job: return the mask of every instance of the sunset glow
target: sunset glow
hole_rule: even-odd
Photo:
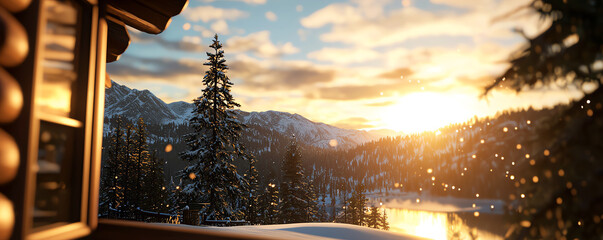
[[[407,133],[418,133],[418,132],[435,130],[451,123],[463,122],[470,118],[476,109],[471,109],[470,99],[463,95],[427,92],[409,94],[403,97],[394,105],[385,110],[382,118],[385,123],[385,127],[390,129]]]
[[[108,73],[113,80],[136,89],[148,89],[168,103],[176,101],[190,101],[200,94],[202,78],[206,69],[203,64],[210,39],[217,32],[224,44],[226,63],[230,65],[229,76],[235,85],[233,94],[244,111],[263,111],[274,110],[299,114],[311,120],[349,129],[389,129],[404,133],[413,133],[436,129],[452,123],[464,122],[475,116],[484,117],[509,109],[550,106],[580,95],[575,89],[571,92],[549,91],[546,95],[536,90],[518,94],[505,88],[497,89],[486,98],[480,98],[484,86],[490,83],[508,67],[506,60],[524,43],[524,39],[512,29],[520,28],[528,35],[537,34],[551,23],[539,21],[537,13],[526,11],[513,18],[497,18],[526,4],[526,0],[490,0],[477,4],[472,1],[407,1],[377,0],[367,1],[352,0],[341,2],[317,1],[298,2],[280,1],[194,1],[179,15],[172,19],[171,27],[162,35],[154,38],[138,31],[130,31],[132,43],[120,62],[108,64]]]

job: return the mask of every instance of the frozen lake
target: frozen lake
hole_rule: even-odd
[[[502,239],[507,229],[503,213],[504,201],[495,199],[463,198],[430,196],[429,194],[424,194],[397,192],[391,192],[387,195],[375,193],[368,194],[370,205],[378,205],[386,210],[390,227],[390,231],[408,234],[433,239]]]

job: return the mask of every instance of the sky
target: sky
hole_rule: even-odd
[[[173,18],[169,28],[159,35],[151,35],[129,28],[131,44],[119,60],[106,66],[111,79],[132,88],[149,90],[166,102],[184,101],[189,102],[201,95],[208,46],[216,32],[224,46],[226,63],[231,68],[227,74],[233,83],[232,93],[243,111],[261,111],[274,110],[299,114],[311,120],[351,129],[388,129],[409,133],[434,130],[449,124],[467,121],[473,117],[491,116],[502,110],[525,108],[531,106],[537,109],[569,101],[582,95],[580,90],[553,86],[542,86],[517,93],[504,87],[498,88],[483,98],[484,88],[509,67],[508,60],[527,43],[518,30],[532,37],[551,25],[526,7],[530,2],[525,0],[365,0],[334,1],[290,0],[189,0],[189,5],[181,14]]]

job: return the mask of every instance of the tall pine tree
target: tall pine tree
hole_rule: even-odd
[[[366,218],[365,220],[366,215],[365,211],[367,200],[364,194],[364,187],[362,184],[358,184],[355,188],[350,199],[350,204],[348,209],[350,216],[349,223],[357,225],[364,225],[366,222]]]
[[[204,88],[201,96],[194,100],[193,117],[188,121],[193,131],[185,136],[188,146],[188,150],[181,153],[181,158],[190,164],[180,173],[185,185],[183,191],[186,203],[197,203],[204,202],[209,204],[204,211],[205,220],[239,220],[244,218],[244,204],[246,203],[248,184],[247,180],[237,172],[236,166],[232,163],[239,157],[247,158],[244,148],[239,144],[239,140],[243,126],[236,118],[232,109],[240,106],[229,92],[233,84],[226,75],[228,68],[225,62],[222,47],[216,34],[210,47],[215,51],[207,53],[209,62],[204,63],[209,69],[203,79]]]
[[[384,230],[388,230],[390,229],[389,224],[387,219],[388,219],[387,215],[385,210],[384,209],[383,214],[379,219],[379,226]]]
[[[113,210],[117,209],[121,205],[123,204],[123,188],[120,184],[119,174],[123,169],[123,161],[125,158],[124,145],[123,141],[124,133],[122,130],[123,122],[120,116],[118,117],[116,123],[109,136],[109,145],[106,150],[107,154],[107,158],[103,164],[102,171],[99,207],[99,213],[108,217],[109,218],[115,218]]]
[[[368,227],[377,228],[377,230],[380,226],[379,222],[380,222],[381,215],[379,211],[379,208],[375,206],[374,206],[370,208],[370,213],[367,218],[367,225]]]
[[[286,223],[295,223],[306,222],[308,219],[307,211],[308,203],[304,179],[304,175],[301,162],[301,156],[295,136],[294,135],[291,143],[287,146],[285,156],[283,161],[282,170],[283,174],[282,181],[280,188],[282,202],[280,212],[281,222]]]
[[[256,161],[254,157],[250,155],[249,160],[249,171],[247,175],[249,184],[248,192],[248,196],[246,210],[246,219],[249,223],[254,224],[259,223],[258,214],[259,207],[258,206],[258,172],[256,168]]]

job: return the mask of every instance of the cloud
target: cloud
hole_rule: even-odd
[[[203,62],[197,60],[185,59],[175,60],[167,58],[147,58],[135,57],[127,55],[123,55],[121,59],[115,63],[109,64],[107,66],[107,72],[113,77],[136,77],[142,81],[148,78],[172,78],[183,75],[197,75],[201,77],[203,76],[206,69],[203,65]]]
[[[229,33],[228,24],[223,20],[219,20],[213,23],[212,22],[211,29],[216,33],[223,34],[227,34]]]
[[[266,19],[267,19],[274,22],[274,21],[278,21],[276,20],[278,19],[276,14],[274,12],[270,11],[266,12],[265,15]]]
[[[266,58],[270,58],[279,57],[283,55],[296,53],[300,50],[291,44],[293,43],[288,42],[280,45],[276,45],[270,41],[270,31],[261,31],[260,32],[252,33],[246,36],[234,36],[227,40],[225,46],[226,50],[231,53],[235,53],[250,52],[259,57]]]
[[[430,0],[431,3],[445,5],[460,8],[470,9],[479,8],[492,7],[492,4],[496,3],[493,0]]]
[[[317,28],[332,24],[330,31],[321,35],[320,39],[325,42],[336,42],[365,47],[389,46],[401,43],[411,39],[452,36],[468,36],[477,41],[484,39],[506,39],[518,36],[511,31],[515,27],[527,28],[527,32],[536,33],[544,27],[535,27],[539,20],[539,16],[531,11],[503,21],[492,22],[496,17],[505,14],[526,4],[523,0],[503,0],[496,3],[480,4],[468,11],[455,11],[445,10],[429,11],[410,6],[385,12],[383,11],[384,3],[373,5],[360,1],[354,5],[350,4],[336,3],[327,6],[302,19],[301,24],[307,28]],[[450,0],[435,0],[439,2],[457,6],[468,6],[472,4],[470,0],[463,0],[459,2]],[[368,9],[365,5],[373,6]]]
[[[413,71],[409,68],[398,68],[387,72],[383,72],[376,77],[391,79],[400,79],[404,77],[408,77],[407,78],[413,74]]]
[[[340,100],[347,100],[372,99],[386,96],[401,95],[418,90],[416,86],[399,82],[398,83],[382,84],[369,85],[349,86],[325,87],[318,88],[313,92],[307,94],[305,97],[317,99]]]
[[[301,19],[301,23],[303,27],[310,28],[319,28],[324,26],[328,24],[338,24],[349,23],[358,21],[362,20],[359,11],[355,8],[348,4],[338,3],[334,3],[336,4],[331,4],[313,13],[309,16]]]
[[[177,41],[173,41],[167,40],[161,36],[152,35],[140,32],[141,31],[129,31],[130,38],[132,42],[137,43],[155,43],[160,45],[167,49],[174,50],[189,52],[206,52],[209,48],[203,45],[200,37],[196,36],[184,36],[181,40]]]
[[[383,107],[392,105],[396,103],[395,101],[382,101],[384,102],[379,102],[364,104],[365,106],[374,107]]]
[[[236,9],[217,8],[212,6],[201,6],[185,9],[182,15],[187,19],[195,22],[199,21],[208,22],[214,20],[235,20],[249,16],[250,15],[246,12]]]
[[[361,63],[376,59],[381,55],[378,52],[370,49],[362,48],[355,48],[351,49],[341,48],[324,48],[320,50],[308,53],[306,57],[313,59],[340,64]]]
[[[248,4],[257,5],[264,4],[268,1],[266,0],[238,0],[244,2]]]
[[[333,81],[335,77],[335,71],[327,69],[320,69],[314,66],[307,64],[294,63],[281,61],[277,64],[262,64],[256,60],[248,59],[244,60],[236,60],[230,63],[230,69],[229,73],[231,77],[241,79],[243,84],[248,87],[256,89],[275,90],[290,90],[304,88],[312,88],[317,83],[325,83]]]
[[[234,1],[243,2],[247,4],[254,5],[261,5],[266,3],[268,1],[266,0],[231,0],[229,1]],[[203,2],[208,3],[214,2],[217,0],[202,0]]]
[[[380,18],[384,13],[384,6],[392,1],[390,0],[352,0],[353,4],[337,3],[331,4],[321,9],[302,19],[300,22],[305,28],[319,28],[330,24],[337,25],[353,25],[357,22],[360,22],[366,19]]]
[[[371,124],[369,124],[370,122],[368,119],[360,117],[353,117],[345,119],[344,119],[331,124],[333,125],[340,128],[347,129],[357,129],[374,128],[375,126]]]

